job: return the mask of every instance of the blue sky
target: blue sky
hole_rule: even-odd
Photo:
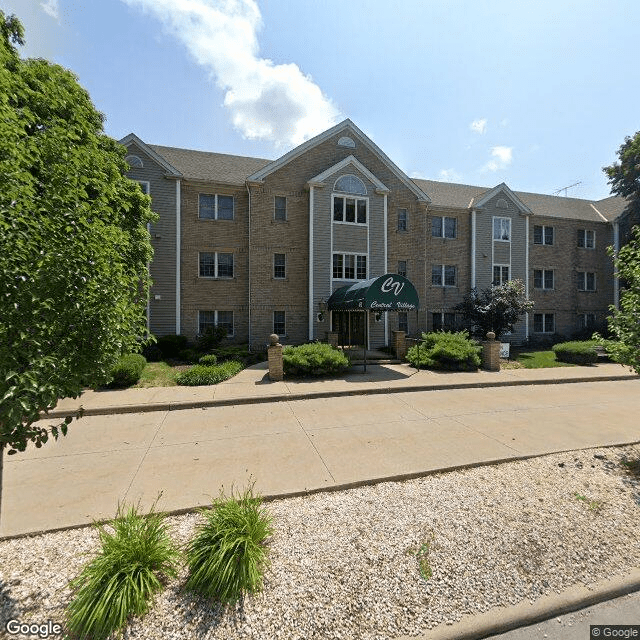
[[[489,186],[505,181],[514,190],[548,193],[580,181],[567,195],[593,199],[605,198],[610,191],[601,167],[614,161],[623,138],[640,130],[640,69],[637,46],[640,29],[640,4],[635,0],[524,0],[399,0],[395,3],[370,0],[114,0],[0,0],[1,10],[18,15],[26,29],[25,57],[44,57],[74,71],[106,117],[105,132],[118,139],[132,131],[150,143],[274,159],[307,138],[348,116],[410,176]]]

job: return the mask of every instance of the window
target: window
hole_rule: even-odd
[[[493,239],[500,241],[510,241],[511,235],[511,219],[502,217],[493,217]]]
[[[498,286],[504,284],[510,280],[510,266],[506,265],[493,265],[493,280],[492,284]]]
[[[367,255],[345,254],[333,254],[333,279],[356,279],[363,280],[367,278]]]
[[[554,289],[554,271],[550,270],[534,269],[534,288],[539,289]]]
[[[594,313],[582,313],[578,315],[578,330],[592,329],[595,327],[596,321],[596,317]]]
[[[286,206],[286,197],[282,196],[275,196],[274,201],[274,219],[281,221],[286,221],[287,217]]]
[[[578,272],[578,289],[581,291],[596,291],[596,278],[594,272]]]
[[[408,226],[407,221],[408,223],[407,209],[398,209],[398,222],[397,227],[398,231],[407,231]]]
[[[457,219],[452,217],[434,217],[432,220],[432,237],[440,237],[453,239],[456,238],[457,232]]]
[[[199,194],[199,219],[209,219],[234,220],[234,196],[220,195]]]
[[[137,181],[141,188],[143,193],[146,195],[150,195],[150,183],[147,181]]]
[[[533,240],[534,244],[545,245],[554,245],[554,228],[549,226],[534,225],[534,238]]]
[[[142,168],[144,167],[142,159],[139,156],[135,155],[129,155],[125,157],[125,161],[129,164],[130,168]]]
[[[342,222],[354,224],[367,224],[367,200],[363,199],[337,196],[333,196],[333,220],[336,222]]]
[[[234,257],[232,253],[225,253],[199,252],[199,276],[207,278],[234,278]]]
[[[589,230],[579,229],[577,232],[577,246],[582,248],[595,249],[595,231]]]
[[[456,267],[451,265],[432,265],[432,286],[456,286]]]
[[[398,263],[397,273],[402,276],[407,277],[407,261],[405,260],[399,260]]]
[[[451,312],[436,312],[432,314],[432,319],[433,331],[455,331],[456,327],[456,314]]]
[[[286,254],[274,254],[274,279],[282,279],[286,278]]]
[[[226,327],[228,337],[233,336],[234,332],[233,317],[233,311],[208,311],[198,310],[198,326],[199,334],[203,335],[207,330],[216,326]]]
[[[398,312],[398,330],[408,333],[408,312]]]
[[[273,311],[273,333],[283,337],[286,333],[286,311]]]
[[[550,313],[534,313],[534,332],[541,333],[554,333],[554,314]]]
[[[334,186],[334,191],[338,191],[356,195],[366,195],[367,193],[366,187],[361,179],[354,175],[346,175],[338,178]]]

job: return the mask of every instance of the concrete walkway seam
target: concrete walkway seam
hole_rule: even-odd
[[[436,384],[395,387],[382,387],[336,391],[277,394],[269,396],[247,396],[235,398],[177,402],[152,403],[83,408],[83,416],[88,416],[182,410],[222,406],[229,406],[249,404],[256,404],[350,396],[375,395],[397,393],[499,387],[526,386],[594,382],[602,382],[634,379],[636,377],[608,375],[593,377],[579,377],[563,379],[517,380],[474,382],[450,384]],[[40,419],[62,418],[77,413],[80,407],[69,410],[54,410],[40,414]]]
[[[499,607],[480,614],[464,616],[461,621],[452,625],[439,625],[425,634],[410,637],[404,636],[395,640],[478,640],[544,621],[640,590],[640,569],[633,567],[627,574],[596,583],[588,587],[581,585],[572,587],[561,593],[543,597],[533,602],[526,601],[510,607]]]
[[[265,494],[261,496],[264,503],[293,498],[310,496],[321,493],[331,493],[391,482],[402,482],[426,477],[437,474],[446,473],[481,467],[487,467],[517,461],[521,461],[575,451],[586,451],[594,449],[605,449],[640,445],[640,440],[634,440],[609,444],[559,450],[537,454],[521,454],[490,460],[479,461],[426,470],[367,479],[290,492],[274,494]],[[107,524],[112,522],[113,518],[95,520],[91,523],[83,523],[4,536],[0,536],[0,541],[9,540],[79,529],[99,524]],[[175,516],[187,514],[210,508],[211,503],[204,504],[163,511],[158,510],[168,516]]]

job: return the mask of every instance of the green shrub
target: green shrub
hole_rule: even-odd
[[[186,336],[180,335],[166,335],[158,338],[157,340],[157,344],[162,353],[164,358],[177,358],[180,352],[187,348],[188,340]]]
[[[554,345],[552,349],[555,354],[557,359],[564,362],[583,365],[595,363],[598,359],[596,348],[598,346],[598,342],[594,340],[588,341],[578,341],[566,342]]]
[[[143,355],[137,354],[128,354],[121,357],[111,370],[112,379],[108,386],[114,388],[128,387],[135,384],[139,381],[147,362]]]
[[[199,358],[199,364],[203,365],[210,366],[217,364],[218,360],[217,356],[214,354],[207,354]]]
[[[192,367],[177,376],[176,381],[178,385],[189,386],[196,386],[217,384],[232,377],[241,371],[244,367],[242,363],[235,361],[228,361],[220,364],[208,366],[199,364]]]
[[[249,351],[248,345],[231,345],[224,347],[219,347],[214,350],[219,362],[227,360],[234,360],[243,362],[246,366],[250,366],[266,360],[267,356],[265,351]]]
[[[143,347],[141,352],[147,361],[148,362],[158,362],[162,360],[163,356],[162,350],[158,346],[156,342],[147,344]]]
[[[223,494],[213,502],[212,509],[200,511],[205,521],[197,527],[196,534],[186,547],[186,556],[189,573],[186,588],[208,598],[214,598],[224,603],[235,601],[245,592],[255,592],[261,590],[263,573],[268,563],[265,541],[272,533],[272,518],[261,507],[262,500],[259,496],[255,497],[250,486],[240,497],[225,499]]]
[[[341,373],[349,367],[349,361],[343,353],[328,344],[318,343],[311,343],[294,347],[288,346],[283,348],[283,363],[284,373],[288,375],[307,376],[317,376]]]
[[[469,334],[465,331],[451,333],[447,332],[436,332],[422,335],[422,344],[413,346],[408,350],[406,358],[413,366],[424,368],[460,371],[470,371],[477,370],[481,361],[480,356],[481,348],[476,342],[469,338]]]
[[[71,637],[85,640],[103,640],[113,632],[123,628],[131,615],[141,616],[147,612],[152,597],[163,588],[162,579],[177,576],[176,568],[179,552],[169,537],[163,515],[152,512],[147,516],[138,515],[136,507],[131,507],[125,514],[120,506],[112,527],[115,532],[109,533],[104,526],[97,526],[102,548],[98,556],[89,562],[71,584],[74,593],[66,611],[67,627]]]
[[[200,357],[200,353],[195,349],[186,348],[179,352],[178,357],[181,361],[191,364],[195,364],[199,362]]]
[[[197,341],[197,347],[200,352],[204,353],[209,352],[218,347],[227,336],[227,328],[223,326],[214,326],[206,329],[204,333],[198,336]]]

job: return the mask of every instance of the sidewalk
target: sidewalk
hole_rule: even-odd
[[[63,417],[84,407],[84,416],[173,410],[318,398],[435,390],[585,382],[638,378],[629,369],[614,363],[600,363],[592,366],[562,367],[543,369],[505,369],[498,372],[438,372],[423,370],[418,371],[407,364],[368,365],[366,373],[357,365],[341,378],[271,382],[268,376],[267,363],[262,363],[244,370],[232,379],[214,386],[192,387],[159,387],[140,389],[85,391],[80,398],[61,400],[55,409],[48,413],[46,417]]]

